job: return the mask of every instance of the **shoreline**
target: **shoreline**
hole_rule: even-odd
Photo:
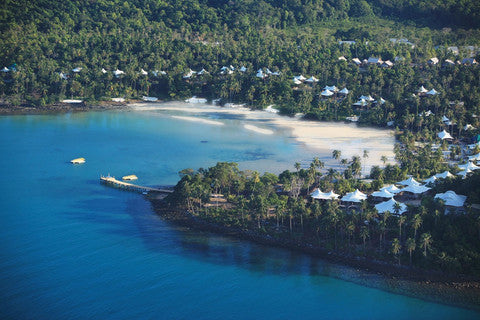
[[[162,199],[149,199],[154,213],[170,223],[200,231],[210,232],[232,238],[244,240],[267,246],[281,248],[319,258],[331,263],[350,268],[355,275],[346,278],[339,276],[338,278],[365,286],[379,289],[432,302],[480,311],[480,279],[471,276],[443,273],[439,271],[434,271],[407,267],[376,260],[369,260],[365,258],[344,253],[337,253],[318,246],[303,244],[287,239],[279,239],[250,230],[243,230],[233,227],[224,226],[206,221],[178,208],[172,207]]]
[[[128,102],[100,101],[94,104],[82,102],[83,103],[62,103],[60,102],[41,107],[40,106],[26,105],[15,106],[3,104],[0,104],[0,116],[21,115],[50,115],[69,112],[83,112],[94,111],[117,110],[125,109],[129,108],[131,104],[140,102],[132,100],[133,101]]]

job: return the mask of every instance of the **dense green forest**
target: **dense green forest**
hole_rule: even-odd
[[[478,124],[472,114],[480,114],[479,66],[459,64],[444,67],[443,60],[461,61],[465,58],[477,58],[480,41],[479,20],[479,4],[475,1],[387,1],[383,0],[305,1],[181,1],[126,1],[112,0],[107,1],[3,1],[0,5],[0,64],[8,68],[8,72],[0,72],[0,98],[3,105],[12,106],[24,104],[44,106],[69,98],[79,98],[91,103],[113,97],[138,98],[144,96],[154,96],[164,99],[180,99],[195,95],[211,99],[222,98],[222,102],[241,102],[260,109],[274,103],[285,113],[304,112],[309,118],[326,119],[340,119],[362,112],[361,122],[383,126],[394,119],[398,128],[423,129],[425,125],[418,126],[418,113],[431,109],[437,120],[444,114],[459,125],[467,123]],[[345,99],[322,99],[320,93],[325,85],[349,88],[350,93]],[[377,57],[394,62],[393,67],[383,68],[379,66],[358,67],[351,62],[354,57],[361,59]],[[385,98],[385,105],[373,104],[359,111],[352,106],[360,95],[371,95],[376,99]],[[293,86],[292,78],[300,74],[317,77],[320,81],[314,85]],[[438,90],[438,95],[421,99],[412,95],[421,85]],[[261,79],[254,75],[259,68],[277,71],[281,74]],[[191,69],[197,71],[203,68],[210,73],[185,79],[184,75]],[[223,65],[237,68],[233,73],[219,74]],[[427,129],[436,131],[439,121],[431,121]],[[426,62],[436,56],[440,62],[434,66]],[[117,78],[112,72],[117,69],[126,72]],[[339,44],[339,40],[352,40],[356,44]],[[409,40],[399,43],[391,42],[391,38]],[[237,72],[240,66],[246,66],[247,72]],[[432,13],[428,19],[422,18],[427,11]],[[73,72],[73,68],[83,68],[78,72]],[[458,51],[452,50],[447,47],[458,47]],[[338,60],[343,55],[348,61]]]
[[[404,178],[409,169],[400,164],[371,169],[373,181],[367,182],[357,179],[355,174],[361,166],[361,158],[356,157],[347,160],[343,174],[330,168],[325,172],[321,161],[315,158],[307,169],[296,165],[296,171],[284,171],[279,176],[269,173],[260,174],[255,171],[240,171],[235,163],[219,163],[212,168],[195,170],[187,169],[180,172],[182,178],[175,187],[175,192],[164,200],[182,213],[189,212],[194,218],[228,228],[250,232],[284,243],[293,243],[303,247],[327,249],[342,254],[367,257],[371,259],[447,272],[480,275],[480,215],[469,208],[463,214],[445,214],[445,204],[433,197],[437,193],[452,189],[467,195],[470,202],[479,201],[480,169],[465,179],[449,178],[435,185],[430,195],[423,195],[418,206],[409,206],[406,213],[396,214],[395,210],[379,214],[374,206],[375,202],[371,198],[354,207],[337,200],[320,201],[308,196],[316,186],[323,190],[333,190],[341,195],[358,189],[369,194],[387,182],[392,183]],[[443,165],[432,155],[430,162],[440,169]],[[223,197],[217,198],[211,196],[220,193]],[[421,169],[430,168],[426,163]]]

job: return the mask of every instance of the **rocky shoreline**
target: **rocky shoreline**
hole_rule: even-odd
[[[346,279],[363,285],[383,289],[395,293],[440,303],[471,309],[480,310],[480,279],[463,275],[449,274],[436,271],[412,268],[351,255],[344,253],[336,253],[317,246],[303,244],[287,239],[279,239],[253,231],[224,226],[208,222],[192,215],[184,210],[170,206],[166,201],[158,199],[149,199],[155,212],[165,220],[178,225],[201,231],[205,231],[239,239],[251,241],[264,245],[278,247],[308,254],[325,260],[332,263],[353,268],[353,272],[361,275]],[[382,278],[381,284],[376,284],[378,276]]]
[[[120,102],[106,101],[99,101],[92,104],[84,102],[80,103],[61,103],[61,102],[45,106],[23,105],[16,106],[0,103],[0,115],[22,115],[45,114],[50,114],[72,112],[101,111],[108,110],[123,109],[127,108],[130,103],[139,102],[139,101]]]

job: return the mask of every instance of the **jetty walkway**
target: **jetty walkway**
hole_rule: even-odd
[[[171,193],[174,191],[165,189],[160,189],[143,186],[133,184],[122,181],[115,179],[115,177],[107,176],[101,176],[100,179],[102,183],[116,187],[124,189],[136,191],[141,192],[146,192],[167,193]]]

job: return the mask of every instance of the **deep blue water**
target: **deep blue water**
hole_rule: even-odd
[[[178,178],[177,172],[186,167],[206,167],[220,161],[238,161],[242,168],[279,171],[291,167],[294,161],[310,159],[311,153],[282,134],[260,135],[243,130],[239,123],[242,119],[228,119],[225,126],[215,126],[178,120],[149,113],[131,112],[97,112],[42,116],[8,116],[0,118],[0,170],[2,181],[0,188],[0,319],[314,319],[471,319],[478,318],[479,314],[469,310],[434,303],[399,295],[338,279],[336,275],[343,273],[342,268],[304,255],[172,226],[153,213],[148,202],[140,195],[110,188],[99,184],[99,175],[108,173],[118,176],[134,173],[139,177],[139,184],[151,185],[174,184]],[[71,165],[68,161],[81,155],[88,160],[84,165]]]

